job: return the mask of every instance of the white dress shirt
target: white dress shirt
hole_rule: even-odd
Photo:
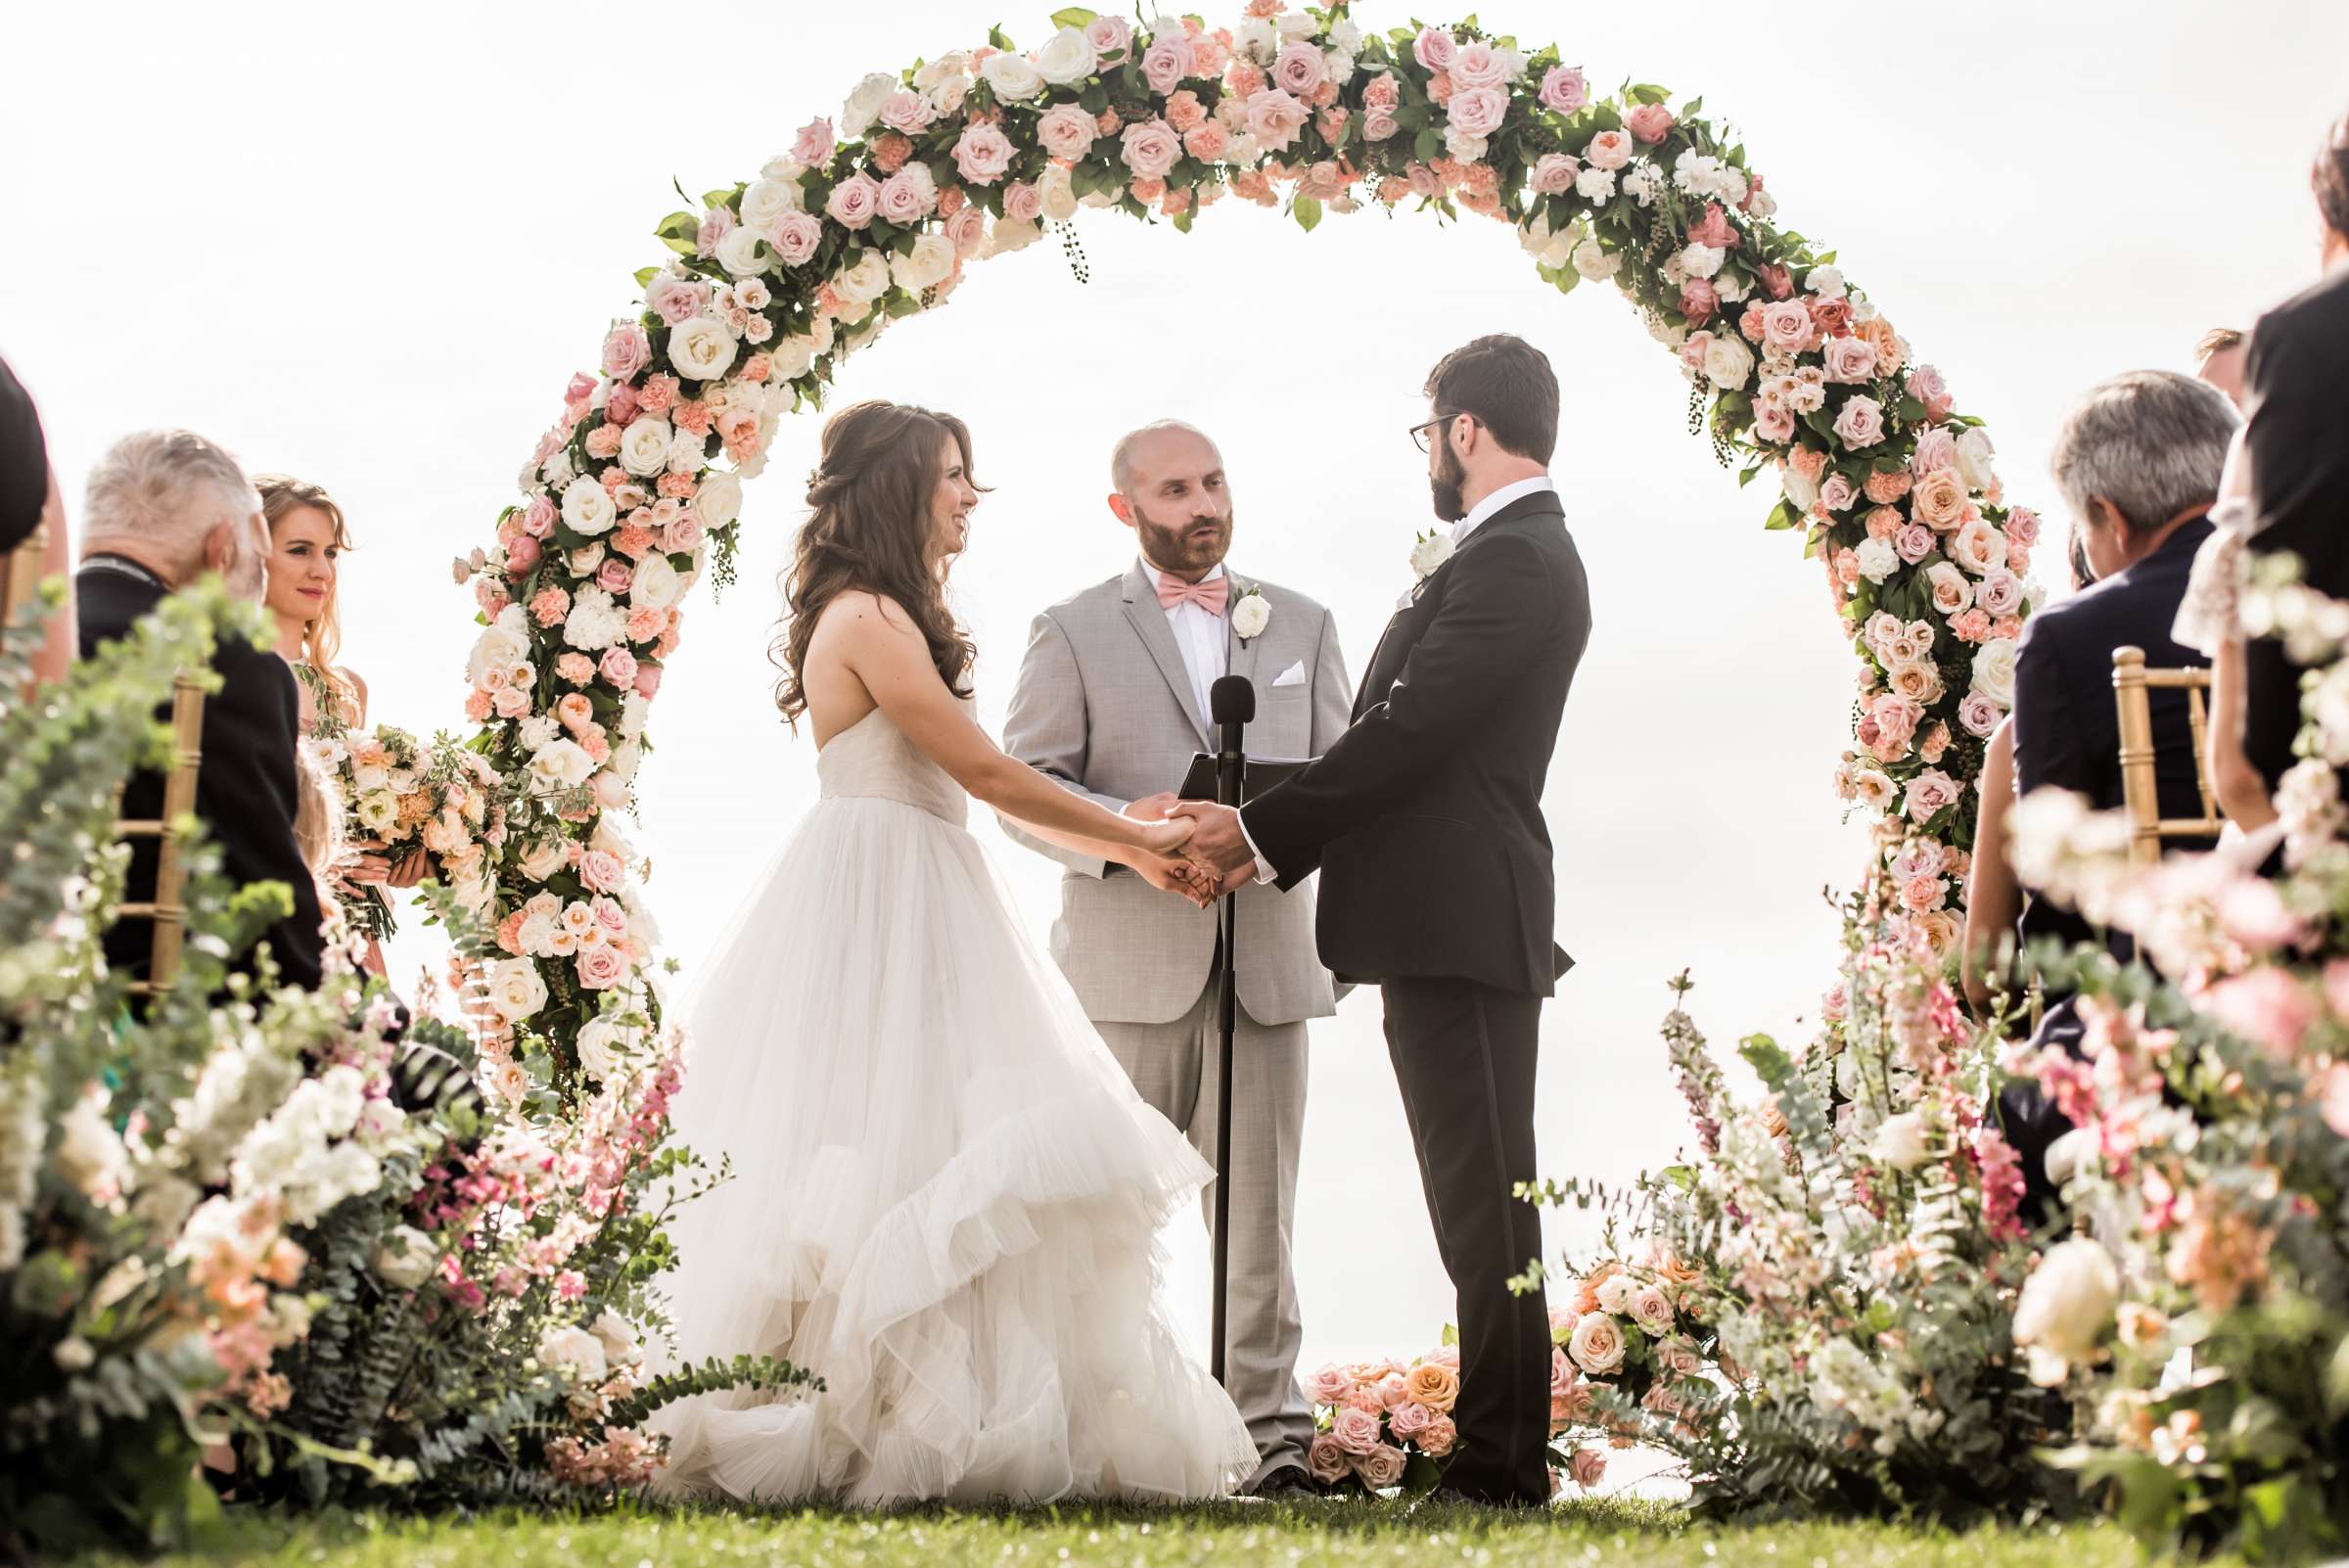
[[[1198,717],[1203,725],[1212,722],[1211,686],[1228,670],[1228,601],[1223,616],[1213,615],[1196,603],[1187,600],[1164,610],[1191,682]],[[1200,580],[1215,580],[1224,576],[1224,569],[1220,563]],[[1165,575],[1145,560],[1143,564],[1154,580]]]

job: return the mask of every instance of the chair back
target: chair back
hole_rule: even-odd
[[[2131,827],[2131,858],[2140,865],[2159,862],[2165,839],[2216,839],[2227,820],[2218,807],[2209,761],[2208,695],[2213,678],[2208,668],[2148,668],[2142,648],[2123,646],[2113,653],[2113,678],[2120,735],[2119,759],[2125,805]],[[2167,819],[2161,817],[2150,697],[2154,688],[2185,690],[2188,700],[2192,751],[2201,814],[2198,818]]]
[[[49,525],[45,520],[13,551],[0,553],[0,624],[13,623],[22,610],[36,599],[43,576]]]
[[[205,690],[185,673],[175,684],[171,713],[173,762],[166,776],[160,820],[116,820],[115,833],[123,840],[151,838],[161,840],[154,892],[151,900],[121,904],[118,919],[150,921],[153,929],[148,977],[132,985],[133,994],[150,997],[168,990],[179,966],[184,934],[186,869],[179,838],[172,825],[194,811],[201,761]]]

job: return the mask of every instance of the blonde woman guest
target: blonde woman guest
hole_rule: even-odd
[[[341,558],[350,547],[346,519],[338,502],[321,486],[284,475],[261,475],[254,478],[270,538],[265,604],[278,624],[277,650],[298,675],[300,732],[305,738],[341,728],[365,727],[368,690],[356,673],[337,663],[341,642],[339,584]],[[376,852],[383,846],[371,840],[352,840],[344,846],[327,783],[314,768],[300,768],[298,838],[314,868],[335,865],[329,879],[353,887],[374,884],[405,889],[421,882],[427,864],[420,849],[394,864]],[[371,939],[366,966],[377,975],[384,971],[381,949]]]

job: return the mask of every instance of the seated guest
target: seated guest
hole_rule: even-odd
[[[2349,599],[2349,393],[2343,387],[2344,367],[2349,367],[2349,115],[2335,122],[2314,164],[2312,183],[2320,217],[2322,281],[2259,319],[2249,347],[2246,440],[2251,500],[2245,546],[2254,558],[2290,553],[2300,559],[2303,581],[2331,596]],[[2300,671],[2275,638],[2250,640],[2244,651],[2243,752],[2271,794],[2294,761],[2293,744],[2301,727]]]
[[[76,578],[82,654],[122,637],[169,594],[212,571],[240,597],[260,601],[268,544],[258,497],[232,456],[200,436],[183,431],[138,433],[117,442],[91,472],[86,490],[82,567]],[[263,933],[283,976],[296,985],[314,988],[321,976],[321,917],[314,882],[297,841],[297,696],[295,675],[274,651],[224,635],[212,662],[223,685],[206,701],[195,810],[221,853],[224,873],[238,885],[272,880],[292,890],[294,912]],[[107,939],[109,960],[133,974],[144,973],[153,934],[144,922],[119,923]],[[133,820],[161,815],[163,779],[141,771],[125,785],[122,813]],[[156,841],[141,840],[131,864],[126,899],[151,898],[156,876]]]
[[[2018,651],[2012,722],[2015,786],[2019,796],[2050,785],[2083,794],[2099,810],[2124,807],[2111,657],[2123,645],[2142,648],[2152,668],[2188,668],[2202,661],[2171,636],[2196,552],[2213,530],[2208,519],[2237,419],[2224,395],[2204,383],[2172,372],[2139,371],[2098,385],[2067,417],[2055,440],[2051,465],[2058,489],[2074,515],[2096,585],[2033,615]],[[2199,786],[2186,694],[2172,689],[2150,694],[2161,814],[2167,818],[2200,815]],[[2024,1166],[2027,1213],[2043,1214],[2054,1194],[2045,1173],[2045,1149],[2070,1126],[2031,1084],[2017,1084],[2001,1094],[2000,1118]],[[2019,928],[2025,942],[2050,937],[2069,946],[2097,937],[2081,915],[2027,892]],[[2075,1047],[2081,1028],[2068,998],[2056,996],[2044,1016],[2036,1043]],[[2127,959],[2134,947],[2116,935],[2114,954]]]
[[[39,417],[31,398],[4,362],[0,362],[0,619],[13,623],[25,605],[33,602],[44,579],[68,576],[71,563],[64,512]],[[70,598],[51,621],[45,640],[32,652],[32,677],[35,683],[62,678],[71,661],[75,641]]]
[[[2228,327],[2211,328],[2197,343],[2195,349],[2195,377],[2220,390],[2240,410],[2245,398],[2244,370],[2248,340],[2240,330]]]

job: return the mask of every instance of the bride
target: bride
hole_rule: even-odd
[[[1119,858],[1176,852],[1191,824],[1132,821],[1068,792],[1002,753],[975,723],[966,679],[976,651],[948,611],[943,587],[978,498],[966,426],[947,415],[875,401],[845,408],[828,422],[787,589],[778,705],[815,728],[821,797],[733,920],[689,1013],[694,1055],[673,1116],[680,1138],[707,1158],[729,1157],[735,1177],[680,1211],[672,1292],[679,1354],[688,1361],[751,1351],[783,1357],[822,1377],[824,1392],[795,1400],[739,1392],[685,1401],[657,1419],[673,1440],[665,1488],[760,1500],[826,1499],[869,1506],[924,1499],[1195,1499],[1223,1495],[1257,1460],[1235,1407],[1179,1347],[1156,1297],[1156,1230],[1213,1176],[1188,1143],[1134,1092],[1058,972],[1029,940],[964,816],[970,795],[1052,838]]]

